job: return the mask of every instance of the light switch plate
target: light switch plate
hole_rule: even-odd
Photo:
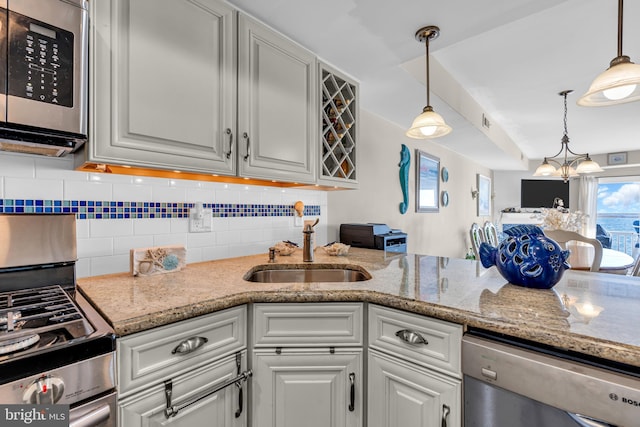
[[[294,215],[294,226],[297,227],[303,227],[304,223],[304,218],[305,217],[301,216]]]

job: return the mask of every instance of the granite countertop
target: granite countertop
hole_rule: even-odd
[[[383,251],[351,248],[348,256],[334,257],[325,254],[319,247],[315,253],[315,263],[330,266],[349,264],[370,272],[372,279],[360,282],[341,283],[253,283],[242,279],[246,272],[255,267],[283,268],[310,265],[303,262],[300,249],[290,256],[279,256],[274,264],[267,263],[267,254],[190,264],[182,271],[138,278],[125,273],[78,279],[78,285],[81,291],[99,310],[120,337],[158,326],[246,303],[259,302],[302,302],[359,301],[375,303],[474,327],[490,330],[560,348],[640,367],[640,335],[637,331],[640,315],[640,279],[620,275],[568,270],[553,290],[528,289],[507,284],[494,267],[485,270],[478,261],[409,254],[385,255]]]

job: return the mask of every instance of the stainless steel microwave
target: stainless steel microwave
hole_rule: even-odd
[[[88,86],[88,0],[0,0],[0,150],[56,156],[61,156],[75,150],[87,140]]]

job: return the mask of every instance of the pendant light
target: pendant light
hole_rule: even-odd
[[[438,26],[428,26],[420,29],[416,32],[415,37],[420,43],[424,42],[426,47],[426,86],[427,104],[424,108],[421,114],[416,117],[413,122],[410,129],[406,132],[406,136],[417,139],[421,139],[434,138],[446,135],[451,131],[451,127],[447,125],[442,117],[438,113],[434,112],[430,104],[429,81],[429,41],[438,37],[440,32]]]
[[[568,148],[569,140],[567,129],[567,96],[573,90],[566,90],[559,93],[564,99],[564,133],[561,142],[561,149],[556,155],[549,157],[545,157],[542,163],[535,171],[534,176],[542,176],[561,177],[565,183],[572,177],[576,177],[580,174],[599,172],[603,171],[599,164],[592,160],[588,154],[579,154],[575,153]],[[553,164],[559,165],[557,169]],[[570,158],[569,154],[576,157]]]
[[[617,57],[612,60],[609,68],[594,79],[587,93],[580,98],[577,103],[582,106],[604,106],[625,103],[640,100],[640,65],[632,63],[629,57],[622,54],[623,22],[623,0],[618,0],[618,34]]]

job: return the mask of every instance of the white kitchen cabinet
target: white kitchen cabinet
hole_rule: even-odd
[[[209,425],[213,419],[216,426],[235,427],[245,426],[247,417],[245,377],[247,361],[246,306],[240,306],[118,338],[116,352],[118,368],[118,379],[117,384],[120,427],[130,427],[160,425],[192,426]],[[221,385],[240,376],[244,379],[219,390]],[[178,409],[177,413],[171,412],[167,415],[164,410],[169,406]]]
[[[111,164],[302,183],[316,183],[317,137],[317,63],[314,54],[289,39],[218,0],[112,0],[91,3],[91,100],[90,139],[85,148],[85,156],[76,162]]]
[[[196,369],[192,369],[189,373],[172,379],[172,404],[178,406],[188,401],[196,402],[182,409],[174,416],[165,415],[166,403],[165,383],[160,383],[120,401],[118,418],[120,427],[143,427],[158,426],[189,427],[207,426],[226,427],[246,427],[247,411],[245,406],[239,413],[240,397],[238,387],[233,385],[225,388],[215,393],[208,393],[226,380],[231,380],[238,374],[234,355]],[[245,359],[247,354],[243,352],[241,356]]]
[[[246,177],[314,183],[316,178],[317,140],[317,71],[315,55],[261,23],[241,13],[239,17],[238,56],[238,135],[239,175]]]
[[[280,353],[263,351],[255,352],[253,359],[253,408],[252,423],[253,427],[354,427],[362,425],[362,350],[337,349],[332,354],[329,349],[295,349],[283,348]]]
[[[255,304],[253,308],[253,341],[252,368],[255,376],[252,382],[252,427],[362,427],[363,413],[363,384],[362,335],[363,305],[351,303],[297,303],[293,304]]]
[[[368,311],[368,331],[369,343],[368,366],[368,427],[381,427],[411,426],[419,427],[461,427],[461,349],[462,327],[451,323],[371,304]]]
[[[119,0],[91,2],[90,90],[91,96],[90,139],[86,148],[86,161],[91,162],[212,173],[236,174],[236,161],[232,138],[236,123],[236,36],[236,10],[217,0]]]
[[[459,427],[461,424],[460,409],[461,382],[458,380],[374,350],[370,350],[368,360],[368,427]]]

